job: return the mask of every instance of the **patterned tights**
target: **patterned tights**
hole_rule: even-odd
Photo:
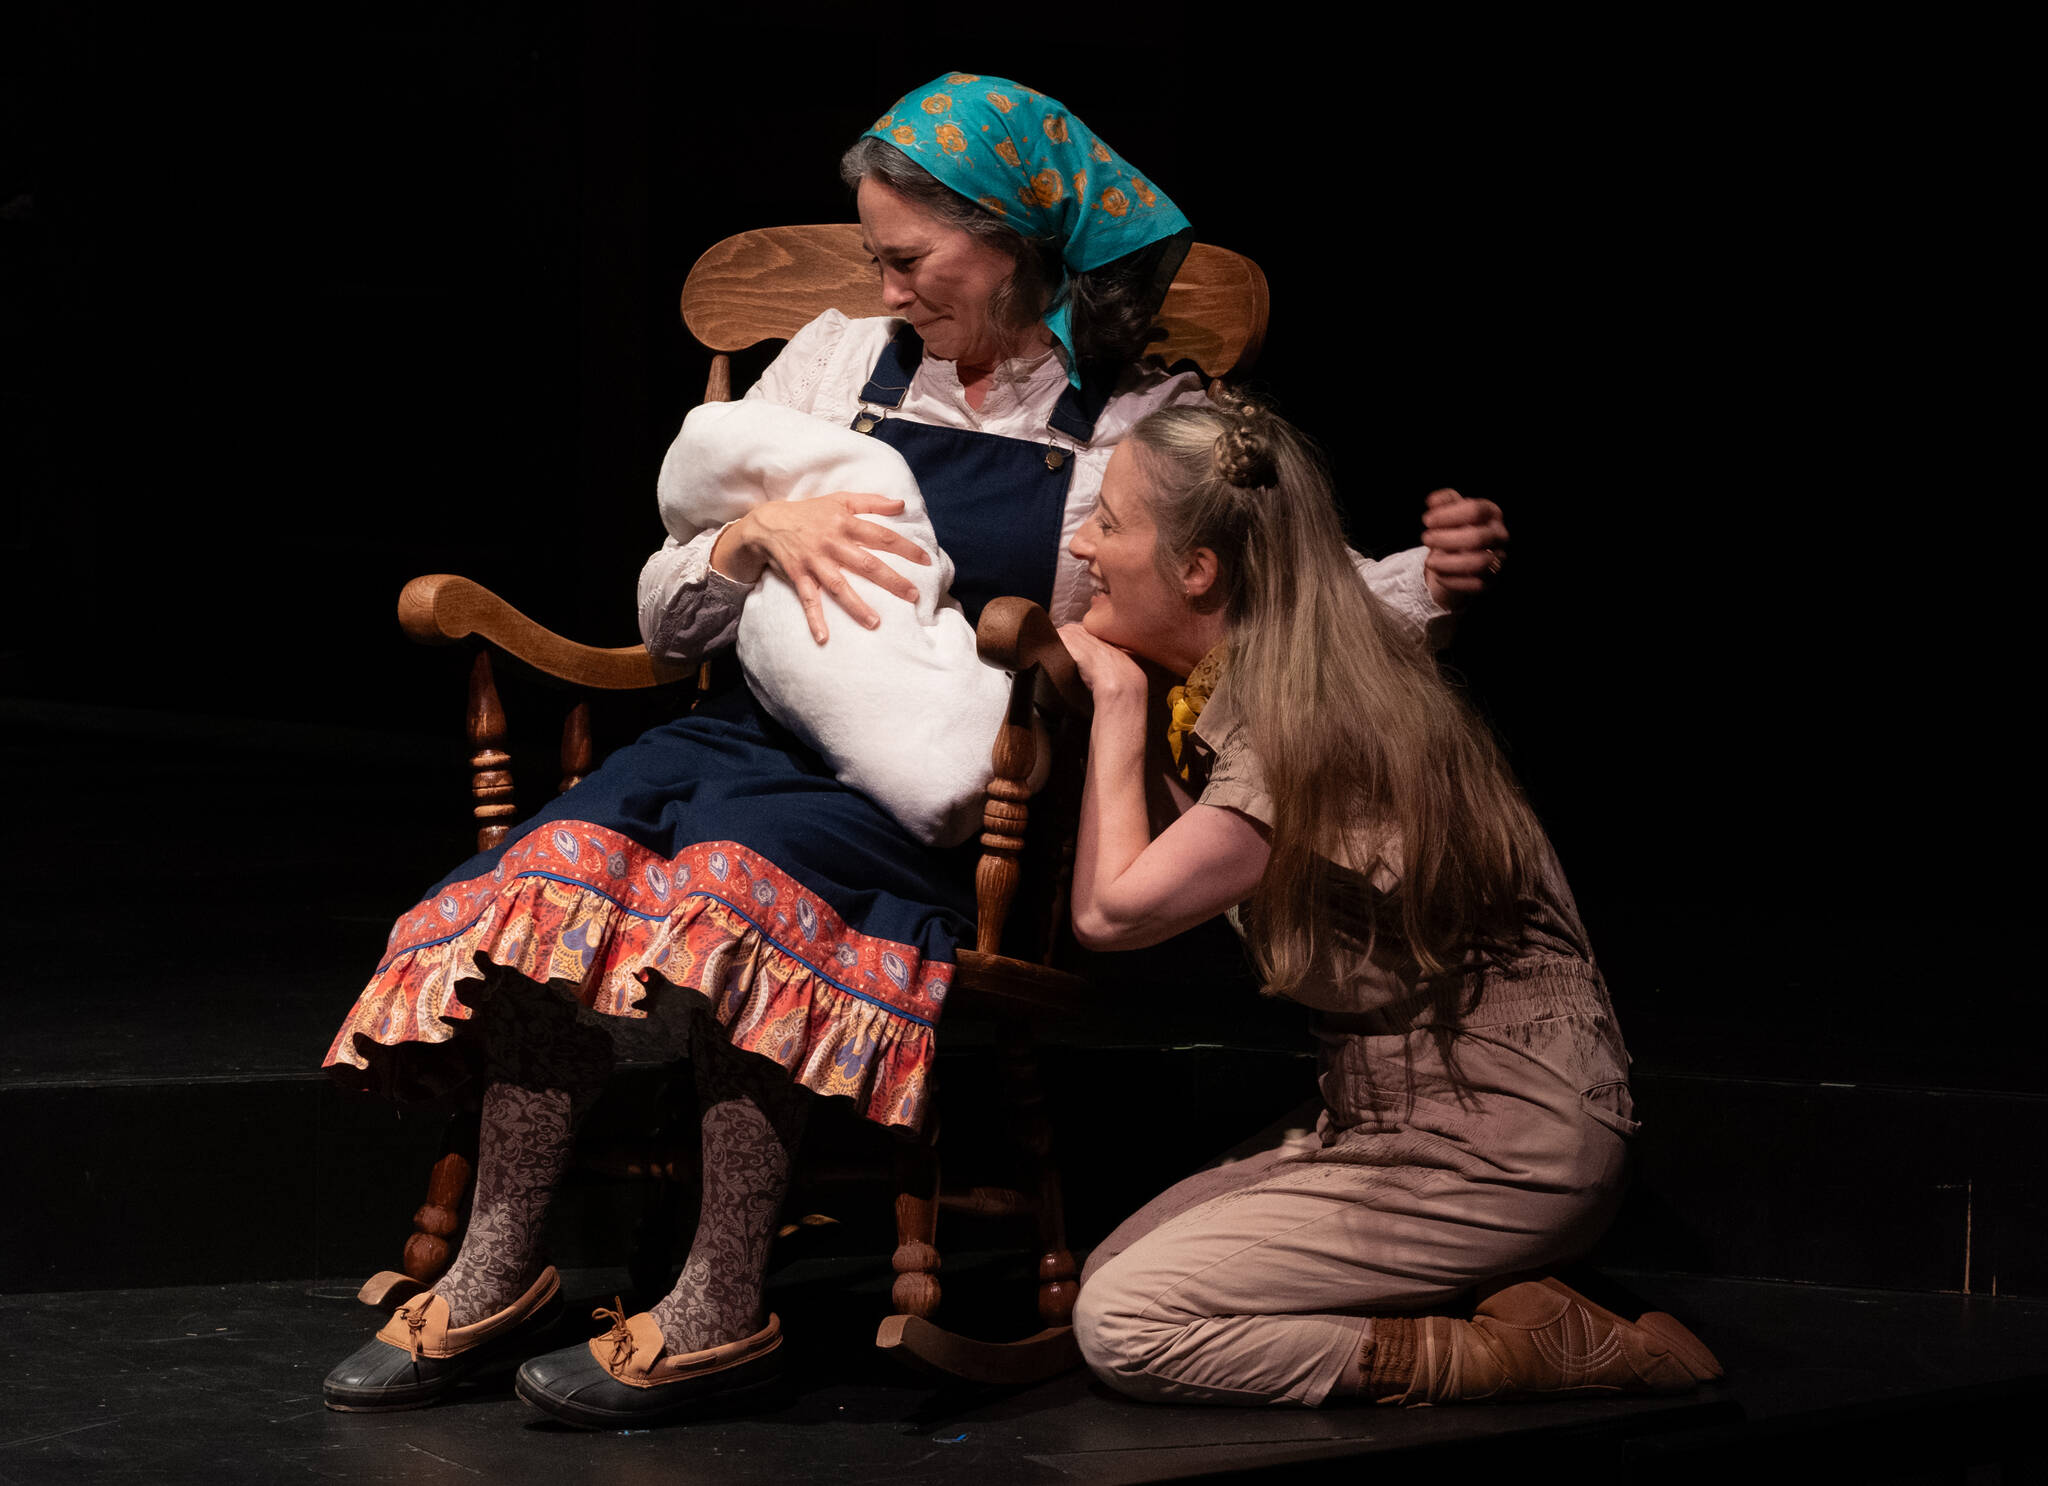
[[[530,996],[514,992],[493,997],[482,1013],[488,1074],[471,1217],[460,1252],[436,1290],[449,1304],[451,1326],[469,1325],[506,1307],[524,1292],[541,1268],[540,1241],[547,1207],[571,1152],[574,1117],[587,1107],[610,1073],[612,1048],[604,1032],[576,1023],[573,1007],[558,995]],[[703,1201],[695,1237],[676,1288],[651,1311],[673,1352],[695,1351],[750,1335],[762,1324],[760,1297],[774,1227],[808,1111],[808,1095],[769,1061],[732,1049],[720,1030],[703,1020],[691,1039],[702,1127]]]
[[[696,1235],[675,1289],[651,1311],[672,1350],[695,1351],[748,1336],[762,1326],[761,1289],[778,1211],[789,1186],[792,1164],[808,1111],[808,1095],[768,1060],[733,1049],[717,1031],[694,1038],[692,1053],[702,1125],[702,1201]]]
[[[449,1304],[451,1326],[469,1325],[504,1308],[522,1295],[542,1268],[537,1250],[545,1213],[571,1149],[571,1096],[561,1089],[532,1090],[497,1081],[486,1090],[471,1217],[458,1255],[434,1290]]]
[[[460,1252],[434,1290],[450,1305],[450,1326],[469,1325],[506,1307],[524,1293],[543,1266],[539,1251],[546,1211],[571,1151],[575,1118],[586,1110],[610,1075],[614,1057],[610,1040],[601,1030],[577,1023],[574,1004],[562,995],[505,978],[479,1009],[477,1023],[484,1045],[487,1079],[470,1216]]]

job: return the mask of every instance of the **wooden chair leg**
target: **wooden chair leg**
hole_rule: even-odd
[[[936,1229],[939,1206],[939,1166],[935,1126],[929,1121],[916,1135],[898,1139],[894,1155],[896,1183],[895,1213],[898,1241],[891,1263],[897,1276],[892,1287],[892,1300],[896,1315],[927,1319],[937,1310],[942,1293],[937,1274],[941,1262],[936,1246]]]
[[[445,1137],[444,1152],[430,1171],[426,1201],[413,1215],[414,1231],[405,1244],[401,1268],[407,1275],[429,1289],[443,1275],[451,1262],[466,1215],[479,1133],[479,1119],[474,1111],[451,1116]]]
[[[914,1366],[945,1378],[999,1386],[1025,1386],[1079,1366],[1080,1358],[1070,1319],[1078,1292],[1076,1265],[1065,1243],[1062,1200],[1029,1039],[1020,1029],[1003,1028],[999,1048],[1013,1105],[1012,1129],[1030,1157],[1038,1187],[1035,1201],[1010,1192],[978,1192],[945,1200],[951,1205],[988,1212],[1013,1211],[1026,1202],[1035,1209],[1042,1251],[1038,1266],[1038,1309],[1045,1329],[1014,1342],[984,1342],[943,1329],[913,1307],[927,1298],[934,1309],[938,1299],[935,1229],[939,1199],[937,1153],[927,1144],[905,1143],[898,1151],[899,1182],[895,1298],[898,1313],[884,1320],[877,1334],[877,1347]]]
[[[1078,1267],[1065,1239],[1063,1188],[1051,1154],[1052,1130],[1045,1112],[1034,1041],[1025,1025],[1005,1022],[998,1030],[998,1048],[1009,1105],[1012,1137],[1027,1157],[1034,1191],[1039,1244],[1037,1308],[1042,1323],[1049,1328],[1069,1327],[1078,1295]]]

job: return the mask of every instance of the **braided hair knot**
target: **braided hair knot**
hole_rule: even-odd
[[[1217,475],[1229,484],[1242,489],[1257,489],[1273,484],[1277,476],[1277,461],[1269,431],[1270,410],[1266,405],[1239,392],[1220,386],[1212,392],[1212,400],[1224,417],[1224,429],[1217,437],[1213,455]]]

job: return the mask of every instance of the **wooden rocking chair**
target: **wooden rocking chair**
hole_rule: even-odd
[[[1079,1360],[1070,1322],[1079,1272],[1066,1243],[1061,1193],[1033,1063],[1031,1025],[1078,1008],[1084,983],[1052,965],[1064,918],[1080,748],[1068,749],[1064,808],[1033,826],[1029,804],[1036,749],[1032,715],[1086,719],[1088,693],[1046,613],[1028,599],[1002,598],[988,604],[977,627],[981,658],[1015,674],[1008,716],[995,744],[977,881],[976,947],[959,952],[947,1019],[993,1018],[1015,1134],[1033,1169],[1028,1191],[981,1188],[957,1197],[940,1193],[934,1123],[898,1144],[894,1315],[881,1322],[877,1346],[925,1368],[975,1382],[1017,1384],[1052,1375]],[[491,666],[494,648],[543,678],[580,690],[634,690],[688,680],[689,669],[651,657],[641,646],[601,649],[576,644],[543,628],[482,587],[452,574],[415,578],[401,593],[398,616],[407,634],[422,644],[472,643],[468,722],[479,851],[502,841],[514,813],[506,724]],[[704,401],[731,400],[730,354],[790,335],[830,307],[853,317],[885,314],[875,274],[855,224],[763,228],[729,237],[702,254],[680,295],[684,324],[713,355]],[[942,1329],[929,1319],[939,1304],[937,1216],[940,1207],[1035,1216],[1038,1242],[1038,1312],[1045,1329],[1019,1342],[983,1343]],[[1195,243],[1167,294],[1160,317],[1167,361],[1191,360],[1212,378],[1241,373],[1257,358],[1267,322],[1267,284],[1256,263],[1225,249]],[[470,1173],[464,1157],[450,1154],[436,1166],[403,1261],[408,1274],[427,1285],[446,1267]],[[562,734],[562,789],[568,789],[593,767],[588,702],[572,704]],[[1023,879],[1030,912],[1015,912]]]

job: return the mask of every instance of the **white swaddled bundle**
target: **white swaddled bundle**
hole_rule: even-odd
[[[816,644],[793,586],[770,568],[745,601],[738,631],[738,658],[755,695],[770,714],[819,752],[842,782],[870,796],[918,838],[933,845],[957,845],[975,831],[991,769],[991,750],[1007,704],[1008,676],[978,659],[974,631],[949,591],[954,565],[940,548],[913,475],[898,451],[881,441],[765,401],[707,403],[689,413],[661,468],[657,492],[664,526],[679,541],[739,518],[762,501],[807,499],[838,492],[871,493],[904,501],[902,514],[861,517],[902,534],[933,557],[928,567],[884,551],[876,556],[917,585],[915,607],[860,576],[847,576],[881,621],[870,631],[828,604],[829,641]]]

